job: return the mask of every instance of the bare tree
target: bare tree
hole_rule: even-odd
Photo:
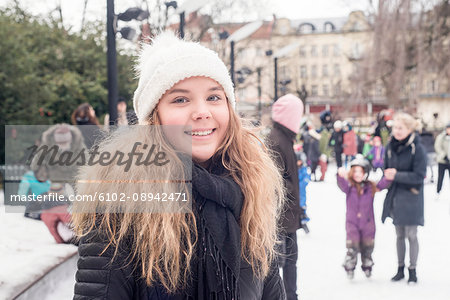
[[[366,54],[359,66],[359,73],[355,78],[359,79],[354,81],[354,89],[362,92],[356,96],[369,96],[370,92],[378,83],[383,86],[387,100],[392,107],[397,108],[408,106],[414,107],[418,97],[423,87],[424,74],[436,73],[438,77],[449,78],[450,72],[450,55],[448,50],[450,38],[450,7],[449,0],[442,1],[430,8],[419,0],[379,0],[377,12],[373,17],[373,47]]]

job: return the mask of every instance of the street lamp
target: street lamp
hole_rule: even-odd
[[[274,103],[278,98],[278,58],[282,58],[285,57],[294,50],[300,46],[300,42],[295,42],[286,46],[279,50],[273,55],[274,57]],[[290,81],[286,83],[287,85]]]
[[[208,0],[185,0],[182,5],[177,8],[173,7],[176,8],[176,12],[179,14],[180,18],[179,33],[181,38],[184,38],[185,15],[188,15],[193,12],[198,10],[208,2]],[[171,1],[170,3],[175,4],[177,7],[177,2],[175,1]]]
[[[234,67],[235,62],[234,60],[235,56],[234,53],[234,49],[235,43],[246,38],[252,34],[262,26],[263,22],[261,21],[256,21],[245,25],[236,31],[227,38],[227,41],[231,42],[230,43],[230,73],[233,84],[234,86],[235,84],[235,76]]]
[[[116,41],[115,37],[117,24],[117,20],[128,22],[134,19],[141,21],[149,17],[149,12],[138,8],[130,8],[123,13],[115,16],[114,7],[114,0],[107,0],[107,66],[108,88],[108,109],[110,117],[110,125],[114,125],[118,117],[117,112],[118,87],[117,80],[117,69],[116,46]],[[125,27],[120,30],[122,36],[127,39],[132,39],[136,34],[135,30],[129,27]]]

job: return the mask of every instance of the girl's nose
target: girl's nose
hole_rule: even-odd
[[[207,104],[202,101],[200,102],[203,102],[196,105],[195,106],[193,110],[192,116],[193,120],[205,119],[209,119],[212,116]]]

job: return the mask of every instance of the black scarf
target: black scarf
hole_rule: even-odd
[[[194,299],[239,299],[238,284],[241,256],[241,245],[239,219],[243,202],[243,195],[239,186],[232,178],[228,171],[220,164],[214,164],[207,170],[197,165],[193,165],[192,179],[193,185],[193,193],[198,224],[198,231],[197,258],[193,267],[197,288],[194,292]]]
[[[399,141],[394,137],[392,136],[390,144],[391,144],[391,148],[394,152],[398,153],[402,151],[406,146],[407,143],[411,137],[412,133],[411,133],[404,139]]]

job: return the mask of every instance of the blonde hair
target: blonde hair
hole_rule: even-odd
[[[242,190],[244,198],[240,219],[242,257],[251,264],[254,272],[260,278],[267,276],[269,268],[275,257],[278,231],[278,219],[283,204],[284,194],[282,178],[268,150],[258,138],[249,129],[244,127],[228,102],[230,113],[229,128],[222,144],[213,156],[213,160],[220,160]],[[129,257],[137,265],[141,265],[140,274],[149,286],[159,282],[170,292],[174,292],[185,287],[189,280],[190,270],[190,262],[193,257],[197,240],[197,228],[194,213],[113,213],[97,214],[93,212],[77,212],[74,208],[73,222],[77,235],[81,237],[93,230],[98,230],[107,234],[108,244],[105,249],[111,245],[115,247],[115,257],[122,241],[131,236],[133,243]],[[80,179],[96,175],[103,179],[120,180],[123,173],[111,166],[101,172],[91,167],[83,167],[80,173]],[[103,143],[103,149],[119,149],[126,151],[132,141],[129,135],[113,138]],[[142,186],[116,184],[112,187],[126,193],[134,193],[150,189]],[[93,194],[99,191],[93,184],[84,184],[78,188],[78,193]],[[148,124],[159,124],[158,115],[155,108],[148,120]],[[163,144],[163,148],[173,159],[178,159],[169,145]],[[140,140],[146,141],[150,138],[145,134]],[[134,172],[130,178],[140,178]],[[147,168],[138,172],[148,172]]]
[[[393,118],[394,122],[396,122],[398,121],[402,123],[412,132],[416,130],[418,123],[418,121],[413,117],[411,115],[404,112],[399,112],[395,114]]]

